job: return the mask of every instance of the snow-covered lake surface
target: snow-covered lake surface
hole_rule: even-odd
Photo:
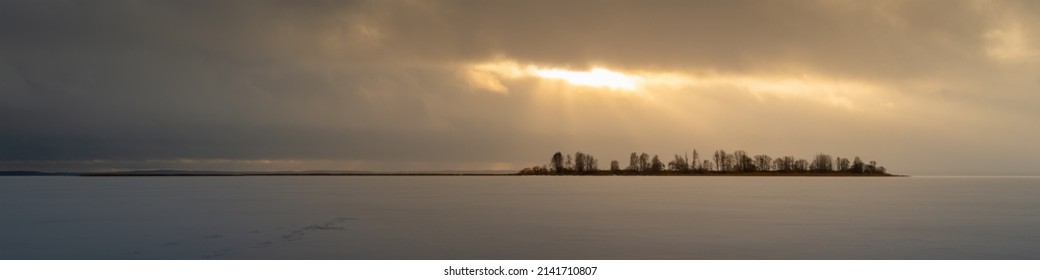
[[[921,177],[895,178],[735,177],[401,177],[0,177],[0,259],[1040,259],[1040,177]]]

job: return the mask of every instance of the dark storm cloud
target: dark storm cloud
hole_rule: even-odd
[[[740,144],[740,148],[812,153],[827,147],[850,153],[873,152],[910,166],[915,157],[898,154],[921,149],[922,126],[955,139],[942,149],[925,149],[931,157],[986,145],[971,135],[1014,131],[997,150],[1009,152],[1040,138],[1040,132],[1027,126],[1037,105],[1038,23],[1034,16],[1040,7],[1035,1],[435,1],[5,1],[0,4],[0,169],[46,166],[47,161],[62,162],[61,168],[78,168],[71,161],[119,160],[119,168],[135,168],[134,161],[190,159],[253,160],[429,161],[433,167],[453,168],[462,162],[537,162],[556,149],[588,149],[622,155],[630,149],[685,149],[699,141],[701,149]],[[878,102],[901,105],[876,125],[834,110],[822,110],[792,100],[746,95],[660,93],[656,99],[546,96],[547,89],[529,80],[502,81],[510,94],[488,94],[470,86],[464,74],[469,65],[498,60],[582,70],[594,65],[623,70],[749,77],[822,76],[872,85],[895,93]],[[681,119],[662,114],[659,103],[700,110]],[[966,132],[948,123],[950,118],[977,120],[984,130]],[[1021,172],[1032,172],[1038,165],[1026,155],[1020,157]],[[790,142],[784,146],[760,139],[759,131]],[[887,148],[870,148],[866,136],[881,140]],[[811,138],[841,140],[842,144],[806,142]],[[803,123],[811,126],[778,130],[784,123]],[[742,108],[756,113],[750,115],[719,108]],[[968,163],[956,170],[972,171]]]

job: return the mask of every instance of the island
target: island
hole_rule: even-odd
[[[631,153],[628,166],[622,169],[618,160],[611,161],[608,170],[600,170],[597,157],[579,151],[572,155],[559,152],[553,154],[548,164],[526,168],[519,171],[516,175],[585,175],[660,176],[809,176],[897,176],[888,173],[885,167],[879,165],[874,161],[864,162],[857,156],[852,159],[832,156],[824,153],[816,154],[811,160],[797,159],[792,156],[773,157],[766,155],[752,155],[742,150],[728,153],[724,150],[716,150],[711,157],[701,160],[698,152],[694,149],[692,153],[675,154],[673,160],[665,163],[656,154],[651,157],[648,153]]]

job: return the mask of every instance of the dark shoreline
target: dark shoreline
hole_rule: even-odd
[[[10,172],[0,171],[0,177],[68,176],[89,177],[228,177],[251,176],[702,176],[725,177],[910,177],[906,175],[881,174],[861,173],[847,173],[833,172],[829,173],[809,172],[695,172],[691,173],[667,172],[649,174],[645,173],[622,172],[614,173],[607,171],[592,173],[535,174],[480,172],[465,171],[455,172],[305,172],[233,172],[211,171],[169,171],[165,172],[147,171],[113,172],[89,172],[85,173],[65,172],[28,172],[24,171]]]
[[[460,173],[456,174],[450,173],[263,173],[259,174],[239,173],[215,174],[118,174],[96,173],[74,175],[72,176],[91,177],[184,177],[222,177],[245,176],[520,176],[517,174],[491,174],[469,173]]]
[[[235,173],[223,174],[109,174],[94,173],[88,174],[71,175],[71,176],[92,177],[223,177],[246,176],[527,176],[550,177],[563,176],[572,177],[595,176],[617,176],[650,177],[658,176],[665,177],[679,176],[702,177],[910,177],[906,175],[876,174],[842,174],[808,173],[746,174],[722,173],[692,174],[572,174],[550,175],[525,175],[512,173],[506,174],[462,173],[371,173],[364,174],[350,173],[335,174],[333,173],[283,173],[261,174],[239,174]]]

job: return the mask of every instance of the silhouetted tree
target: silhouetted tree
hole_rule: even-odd
[[[551,174],[551,173],[548,166],[547,165],[544,165],[540,166],[536,166],[522,169],[519,173],[521,175],[542,175]]]
[[[853,161],[850,171],[853,173],[864,173],[865,167],[865,166],[861,159],[857,156],[856,156]]]
[[[648,154],[646,153],[642,153],[639,158],[640,167],[639,171],[644,172],[649,171],[651,168],[650,158]]]
[[[837,157],[835,161],[837,166],[837,171],[840,172],[848,172],[850,168],[850,164],[851,164],[848,158],[845,158]]]
[[[757,171],[754,164],[754,160],[748,156],[748,153],[742,150],[734,151],[733,158],[734,156],[734,171],[745,172],[752,172]]]
[[[783,157],[779,157],[774,159],[772,165],[775,171],[783,172],[788,171],[785,167]]]
[[[715,164],[717,171],[726,172],[734,171],[736,162],[736,159],[733,154],[729,154],[724,151],[720,149],[715,152],[713,159],[715,160]]]
[[[716,150],[713,156],[714,164],[716,168],[717,171],[723,171],[724,159],[725,161],[726,152],[723,150]]]
[[[566,156],[566,160],[564,168],[567,171],[572,171],[574,168],[572,157],[570,154],[567,154]]]
[[[617,160],[612,160],[610,164],[610,171],[615,174],[619,173],[620,172],[620,168],[619,163]]]
[[[636,152],[632,152],[630,156],[630,161],[629,165],[627,169],[631,171],[639,171],[640,169],[639,157]]]
[[[756,169],[762,171],[770,171],[773,169],[771,165],[772,165],[772,159],[770,156],[766,155],[756,155],[755,157],[755,161]]]
[[[564,171],[564,160],[563,156],[561,152],[556,152],[552,157],[550,165],[551,165],[552,169],[551,171],[554,173],[563,173]]]
[[[700,170],[700,168],[704,168],[699,166],[698,165],[699,159],[699,155],[696,149],[695,148],[692,152],[692,157],[690,163],[691,164],[690,169],[693,170]]]
[[[774,167],[777,171],[786,172],[791,172],[796,171],[795,165],[796,161],[793,156],[784,156],[774,160]]]
[[[672,171],[681,172],[685,172],[689,170],[689,166],[685,157],[675,154],[674,156],[674,160],[668,163],[668,169]]]
[[[586,170],[586,155],[580,151],[575,153],[574,160],[574,171],[578,173],[584,173]]]
[[[810,165],[810,169],[815,172],[828,172],[833,171],[833,167],[832,160],[831,156],[826,154],[821,153],[816,155]]]
[[[743,164],[747,163],[742,159],[746,157],[746,152],[742,150],[736,150],[738,151],[734,151],[733,155],[734,159],[733,167],[734,171],[746,171],[746,166]]]
[[[580,152],[576,152],[574,158],[573,171],[580,174],[591,173],[598,171],[598,162],[594,156]]]
[[[808,167],[809,163],[804,159],[799,159],[794,162],[794,171],[801,172],[803,172],[808,171]]]
[[[664,168],[664,164],[662,163],[657,155],[654,155],[651,161],[650,170],[653,173],[660,173]]]

